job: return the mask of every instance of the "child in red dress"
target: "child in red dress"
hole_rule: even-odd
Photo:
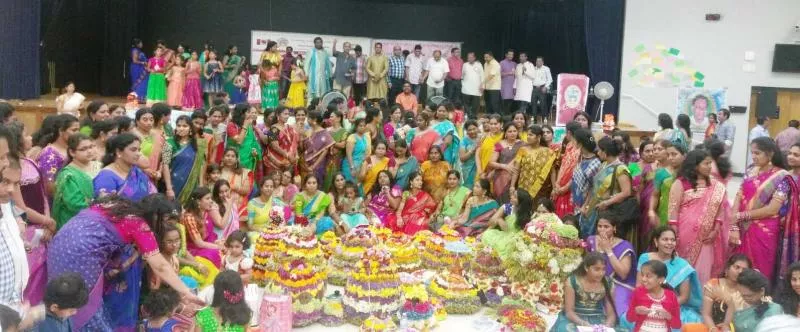
[[[662,262],[657,260],[652,260],[643,264],[640,272],[641,276],[641,285],[634,290],[626,316],[627,320],[635,324],[634,332],[667,332],[681,327],[680,312],[680,306],[677,297],[669,285],[665,284],[667,273],[666,265]]]

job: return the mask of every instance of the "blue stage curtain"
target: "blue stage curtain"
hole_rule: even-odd
[[[604,103],[604,114],[614,114],[617,118],[619,101],[620,79],[624,22],[624,0],[593,0],[584,2],[584,9],[586,44],[590,76],[592,85],[602,81],[608,81],[615,89],[615,95]],[[597,106],[588,109],[596,110]]]
[[[1,0],[0,5],[0,21],[2,25],[0,32],[0,98],[9,99],[25,99],[38,98],[40,90],[40,18],[41,0]]]

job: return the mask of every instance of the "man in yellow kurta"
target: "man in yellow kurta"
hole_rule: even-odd
[[[367,84],[367,98],[371,100],[376,99],[382,99],[386,98],[388,90],[387,82],[388,64],[388,59],[382,52],[382,43],[376,43],[374,48],[375,54],[368,58],[366,66],[366,70],[369,78]]]

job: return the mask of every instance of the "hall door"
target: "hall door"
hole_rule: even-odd
[[[789,120],[795,119],[800,120],[800,89],[784,89],[778,88],[777,95],[777,105],[779,108],[778,118],[771,118],[769,122],[769,126],[768,130],[772,139],[781,131],[788,127]],[[758,93],[754,91],[751,94],[749,118],[749,125],[746,132],[749,134],[750,129],[756,126],[756,115],[758,112]]]

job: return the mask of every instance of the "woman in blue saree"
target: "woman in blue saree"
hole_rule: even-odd
[[[595,176],[601,168],[602,163],[595,153],[596,145],[594,138],[589,130],[583,129],[579,129],[572,135],[580,150],[579,160],[572,174],[570,185],[570,190],[573,204],[578,213],[583,211],[580,211],[592,193],[593,180]],[[581,231],[582,238],[585,238],[585,234],[594,230],[590,227],[585,227],[581,226]]]
[[[364,119],[362,118],[355,121],[354,126],[356,128],[354,133],[347,138],[346,145],[346,155],[342,162],[342,173],[347,181],[357,183],[357,176],[363,162],[371,153],[371,139],[367,131],[367,127]]]
[[[93,180],[95,198],[100,198],[111,195],[118,195],[135,202],[142,200],[147,195],[156,193],[156,189],[145,172],[140,169],[135,165],[140,157],[140,139],[129,132],[113,136],[108,142],[106,154],[103,159],[105,166]],[[138,318],[138,308],[143,268],[143,262],[140,254],[132,243],[128,243],[121,246],[121,255],[105,267],[105,276],[110,284],[103,298],[111,324],[117,328],[115,331],[134,331]]]
[[[191,118],[187,115],[182,115],[176,120],[175,135],[168,140],[173,152],[172,159],[170,165],[170,176],[164,180],[171,182],[171,188],[181,205],[185,205],[191,194],[198,185],[202,177],[205,173],[206,163],[207,140],[195,137],[192,127],[192,123]]]
[[[409,180],[409,176],[419,168],[419,164],[416,158],[408,152],[410,152],[407,143],[403,140],[399,140],[395,142],[395,162],[394,167],[390,167],[390,171],[395,179],[395,187],[400,189],[402,191],[408,189]]]
[[[456,131],[456,128],[452,122],[448,118],[449,113],[453,111],[452,103],[446,102],[437,107],[435,124],[431,123],[433,128],[439,135],[440,139],[440,146],[443,152],[443,159],[451,165],[451,168],[458,164],[459,158],[460,139]]]
[[[131,52],[130,75],[131,86],[130,91],[135,92],[140,103],[145,103],[146,99],[148,80],[149,76],[146,67],[148,60],[146,55],[142,50],[142,42],[139,38],[134,38],[132,44]]]
[[[682,258],[677,256],[675,250],[677,243],[675,230],[667,226],[662,226],[655,229],[652,234],[651,243],[655,251],[641,254],[637,264],[637,271],[641,271],[642,265],[648,261],[656,259],[662,261],[667,267],[667,277],[665,282],[673,288],[680,304],[680,316],[682,324],[702,322],[702,317],[699,313],[703,302],[703,290],[696,272],[689,262]],[[625,315],[621,315],[621,326],[633,329],[633,324],[624,319]],[[641,277],[639,273],[636,284],[641,286]]]
[[[159,278],[186,298],[200,302],[183,283],[171,266],[158,252],[158,245],[155,237],[164,227],[166,216],[175,208],[161,195],[153,195],[144,199],[143,204],[138,205],[118,196],[111,196],[100,199],[88,208],[83,210],[60,229],[51,241],[47,259],[48,279],[52,280],[66,272],[74,272],[79,273],[90,291],[88,303],[77,311],[76,315],[72,317],[72,326],[74,331],[134,331],[137,321],[138,293],[141,274],[138,279],[130,278],[131,274],[110,268],[113,261],[127,261],[119,255],[124,252],[126,247],[136,246],[142,253],[143,259]],[[136,289],[136,294],[127,294],[130,289]],[[144,212],[139,206],[146,206],[148,210]]]

